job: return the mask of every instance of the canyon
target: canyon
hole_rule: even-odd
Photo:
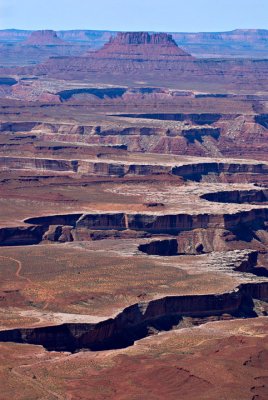
[[[31,399],[131,400],[145,398],[157,400],[183,398],[189,400],[241,399],[264,400],[268,394],[268,337],[267,332],[268,294],[268,108],[266,44],[267,32],[242,30],[211,34],[87,31],[9,31],[0,31],[0,55],[5,54],[6,61],[0,68],[0,313],[1,400],[10,398]]]

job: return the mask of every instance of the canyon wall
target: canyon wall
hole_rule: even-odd
[[[227,214],[204,214],[190,215],[186,213],[169,215],[109,213],[53,215],[49,216],[30,218],[24,221],[31,226],[12,228],[1,228],[0,245],[18,245],[22,242],[28,243],[39,243],[43,240],[58,241],[87,240],[92,240],[92,233],[100,231],[107,232],[114,237],[121,231],[132,232],[140,232],[142,237],[146,237],[146,233],[153,234],[165,234],[178,235],[178,252],[184,254],[195,254],[214,251],[224,250],[236,248],[236,241],[246,241],[248,247],[253,239],[260,238],[252,247],[256,246],[261,250],[267,241],[266,235],[268,216],[268,209],[261,208]],[[175,253],[174,241],[168,241],[169,245],[160,246],[160,253],[165,251]],[[148,251],[152,253],[158,246],[151,244],[150,246],[146,245],[143,250],[149,247]],[[105,235],[95,236],[101,240]]]
[[[208,177],[213,177],[213,181],[233,182],[258,182],[259,178],[268,174],[268,165],[264,163],[249,164],[236,162],[210,162],[186,163],[180,166],[165,165],[150,163],[144,164],[140,162],[135,163],[127,162],[111,161],[100,158],[80,160],[62,159],[54,157],[53,158],[2,156],[0,159],[0,169],[23,170],[39,170],[60,172],[75,173],[87,176],[109,176],[113,177],[136,176],[173,175],[183,178],[184,180],[197,181],[205,180]],[[256,191],[255,196],[261,196],[264,200],[262,193]]]
[[[48,141],[83,143],[96,146],[120,146],[126,148],[131,152],[143,152],[211,157],[246,158],[267,161],[268,148],[266,138],[267,134],[266,119],[266,114],[249,115],[235,114],[209,114],[205,113],[197,114],[177,114],[161,113],[159,114],[132,114],[110,115],[111,120],[100,123],[96,122],[87,125],[72,123],[51,123],[38,121],[12,122],[0,122],[0,130],[5,136],[14,132],[27,133],[32,135],[32,142],[41,141]],[[77,107],[82,107],[80,103]]]
[[[0,333],[0,341],[8,341],[22,343],[27,343],[43,345],[47,350],[66,351],[74,351],[85,348],[93,350],[115,349],[129,346],[133,344],[135,340],[139,339],[148,335],[149,329],[153,327],[159,330],[168,330],[179,323],[184,317],[199,318],[199,324],[202,323],[202,319],[211,316],[220,316],[227,313],[236,317],[243,316],[254,316],[252,297],[250,293],[252,291],[250,283],[245,291],[242,286],[231,292],[215,295],[208,295],[171,296],[144,303],[137,303],[126,308],[114,318],[111,318],[95,324],[64,324],[60,325],[36,328],[25,328],[2,331]],[[258,297],[261,291],[263,295],[267,296],[267,283],[264,283],[261,290],[252,289]]]

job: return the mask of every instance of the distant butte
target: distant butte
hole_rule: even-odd
[[[166,33],[158,33],[150,34],[146,32],[126,32],[119,33],[108,41],[100,50],[87,52],[82,56],[77,57],[51,58],[43,64],[38,65],[32,69],[23,70],[23,73],[29,73],[37,75],[53,75],[54,77],[66,79],[83,79],[92,73],[96,79],[96,74],[104,74],[120,76],[120,82],[125,77],[129,78],[130,74],[142,74],[144,79],[146,73],[152,76],[156,74],[158,80],[160,71],[164,74],[173,72],[177,74],[185,69],[187,70],[185,64],[194,62],[196,59],[186,52],[177,45],[172,36]]]
[[[31,33],[31,34],[23,43],[23,44],[28,45],[66,45],[67,43],[63,40],[58,37],[56,32],[52,30],[39,30]]]
[[[144,44],[153,45],[157,44],[158,45],[170,46],[174,47],[174,46],[178,47],[175,41],[173,40],[172,35],[165,33],[158,33],[150,34],[147,32],[119,32],[116,37],[111,37],[109,44],[130,45],[134,44],[135,45],[140,45]]]
[[[122,32],[113,37],[110,38],[109,42],[105,44],[103,48],[93,54],[96,57],[105,57],[105,55],[110,55],[122,57],[130,59],[139,59],[143,58],[150,59],[156,58],[159,59],[164,58],[168,60],[172,58],[176,59],[182,57],[185,59],[193,59],[193,57],[178,46],[171,35],[166,33],[156,33],[150,34],[147,32]]]

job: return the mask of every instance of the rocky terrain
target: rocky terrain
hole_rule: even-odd
[[[93,146],[107,146],[127,149],[131,152],[147,152],[161,154],[170,154],[219,158],[229,157],[267,161],[267,114],[256,114],[253,110],[254,101],[233,99],[223,99],[222,108],[215,109],[215,113],[191,113],[197,107],[206,107],[205,112],[215,101],[207,98],[197,99],[193,96],[177,96],[172,94],[141,94],[142,90],[138,89],[133,94],[128,90],[118,89],[85,89],[83,94],[77,90],[69,90],[56,95],[52,93],[35,92],[40,104],[36,103],[30,107],[31,115],[26,116],[25,107],[20,106],[14,111],[13,103],[2,106],[3,121],[0,125],[2,150],[4,155],[16,154],[22,140],[28,143],[28,147],[36,156],[52,152],[56,155],[63,151],[68,153],[68,143],[72,142],[88,155]],[[127,101],[130,112],[135,110],[139,102],[144,108],[148,106],[148,101],[158,102],[167,102],[172,109],[181,104],[188,109],[180,113],[158,113],[136,114],[132,112],[125,114]],[[27,90],[19,90],[19,84],[12,85],[13,94],[10,99],[14,98],[14,90],[18,93],[17,98],[21,98],[25,95],[32,97],[32,93]],[[56,116],[59,112],[66,115],[65,120],[57,121]],[[98,115],[91,114],[96,104],[98,108]],[[231,108],[237,106],[241,107],[236,114]],[[73,120],[68,119],[70,110],[73,110]],[[41,117],[49,110],[50,116]],[[89,115],[84,122],[84,112]],[[30,155],[29,151],[24,151],[24,155]],[[67,99],[60,101],[58,96]],[[49,106],[49,100],[54,104]],[[40,102],[45,99],[44,105]],[[260,182],[264,177],[260,176]]]
[[[196,59],[188,53],[178,47],[171,35],[161,33],[151,34],[144,32],[130,33],[119,33],[114,37],[99,50],[87,53],[82,57],[71,57],[67,60],[63,58],[53,58],[34,68],[28,67],[16,69],[17,74],[33,74],[39,76],[57,77],[61,79],[89,79],[97,81],[105,81],[108,73],[110,82],[125,84],[139,80],[142,80],[151,84],[165,85],[169,82],[181,81],[189,90],[189,82],[197,87],[205,84],[209,85],[213,84],[220,88],[223,83],[226,87],[238,89],[242,86],[246,89],[261,90],[265,86],[268,64],[266,59],[238,59],[228,60]],[[2,73],[13,73],[10,69],[4,69]]]
[[[234,58],[239,57],[250,57],[267,58],[268,54],[267,48],[268,36],[268,31],[264,29],[238,29],[228,32],[204,32],[192,33],[172,32],[172,35],[177,44],[188,52],[198,57],[209,57],[213,58],[230,57]],[[93,48],[101,48],[110,38],[115,36],[117,32],[110,31],[80,30],[67,30],[65,31],[57,31],[58,37],[69,43],[81,45],[88,45]],[[19,43],[26,39],[31,35],[32,31],[11,29],[7,30],[0,30],[0,42],[5,43]]]
[[[74,80],[83,80],[97,83],[130,86],[142,82],[148,86],[155,86],[174,87],[183,90],[189,90],[194,89],[200,91],[207,90],[220,91],[216,93],[231,91],[263,92],[266,82],[268,63],[266,59],[253,58],[225,59],[197,58],[178,46],[172,36],[165,33],[129,32],[119,33],[108,41],[101,49],[93,51],[86,51],[85,47],[72,44],[68,45],[54,33],[42,32],[33,33],[24,43],[3,44],[3,60],[14,60],[13,65],[9,66],[3,62],[0,71],[1,76],[19,76],[24,79],[30,76],[39,77],[45,76],[50,80],[56,78],[69,81]],[[42,52],[42,60],[35,52]],[[53,44],[47,45],[42,49],[46,41]],[[28,60],[33,49],[32,60]],[[19,55],[21,51],[27,53]],[[39,64],[33,66],[29,64]]]
[[[37,66],[10,73],[1,74],[0,83],[0,326],[1,389],[0,399],[134,400],[138,399],[265,400],[268,395],[267,369],[268,353],[267,329],[268,297],[268,94],[265,87],[266,61],[240,60],[219,61],[199,60],[177,45],[172,35],[141,33],[114,34],[101,49],[94,52],[85,51],[82,57],[53,58]],[[87,32],[20,32],[8,31],[12,46],[38,48],[43,57],[46,53],[43,47],[68,48],[91,38]],[[243,32],[216,36],[214,40],[240,42],[249,34],[254,44],[262,32]],[[179,40],[213,40],[200,34]]]

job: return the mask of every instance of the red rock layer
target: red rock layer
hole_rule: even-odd
[[[91,55],[95,58],[100,58],[108,56],[138,60],[149,59],[164,59],[169,60],[170,58],[175,60],[183,57],[183,59],[194,59],[191,55],[180,48],[173,39],[171,34],[161,33],[150,34],[146,32],[126,32],[124,33],[118,33],[116,37],[111,38],[109,42],[100,50]]]

